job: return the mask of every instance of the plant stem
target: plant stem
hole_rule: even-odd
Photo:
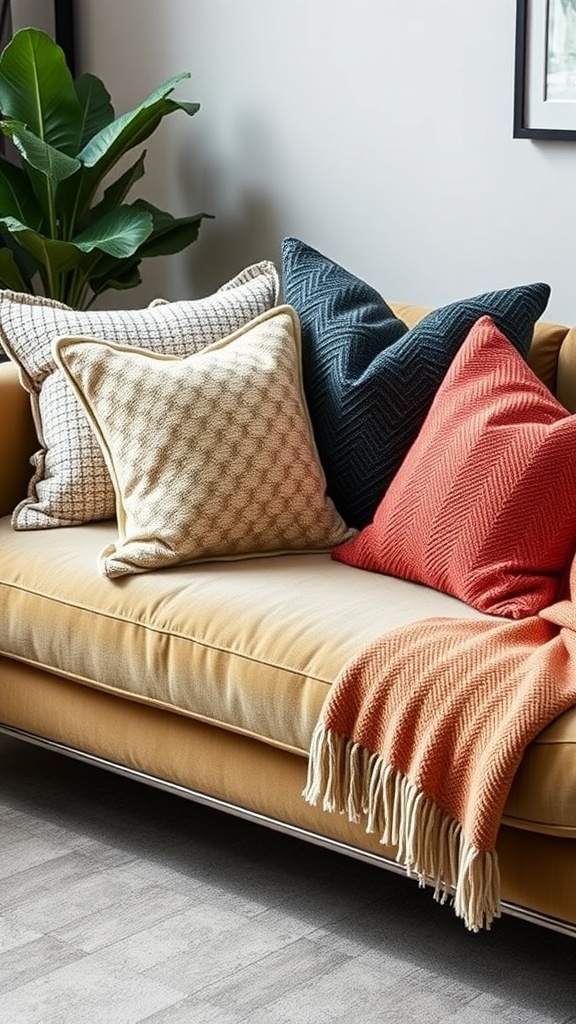
[[[47,189],[48,207],[50,234],[51,238],[58,240],[58,227],[55,206],[55,191],[53,181],[47,175],[46,179]]]

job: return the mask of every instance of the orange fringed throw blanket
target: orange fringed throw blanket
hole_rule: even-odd
[[[368,646],[345,667],[329,694],[312,741],[305,798],[313,806],[321,800],[325,811],[346,813],[352,822],[364,821],[367,831],[379,833],[382,843],[397,846],[397,860],[423,884],[432,882],[437,900],[453,894],[455,911],[472,931],[488,926],[499,913],[500,886],[495,842],[505,802],[525,748],[543,728],[576,702],[576,604],[566,601],[555,605],[535,617],[517,621],[430,619],[393,630]]]

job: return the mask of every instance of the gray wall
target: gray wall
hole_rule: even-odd
[[[55,26],[54,6],[51,0],[10,0],[10,10],[13,33],[24,27],[33,26],[53,35]]]
[[[142,193],[177,214],[206,209],[216,214],[189,253],[157,264],[150,260],[138,301],[160,292],[171,298],[205,293],[249,262],[264,258],[278,259],[280,238],[287,233],[301,237],[373,284],[386,297],[435,305],[484,290],[543,279],[553,287],[546,318],[576,323],[576,142],[546,143],[512,139],[515,0],[274,0],[78,0],[78,67],[98,73],[109,87],[118,112],[128,109],[159,83],[180,70],[191,70],[193,79],[178,90],[180,97],[200,100],[202,111],[191,120],[181,113],[169,117],[151,142]],[[135,293],[128,292],[121,302],[134,303]]]

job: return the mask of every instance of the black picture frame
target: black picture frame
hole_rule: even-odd
[[[555,141],[576,141],[576,95],[574,102],[559,102],[546,97],[546,73],[548,46],[548,16],[549,4],[543,0],[517,0],[516,15],[513,132],[513,138]]]
[[[55,41],[60,45],[64,52],[68,66],[73,76],[75,75],[75,41],[74,18],[74,0],[54,0]]]

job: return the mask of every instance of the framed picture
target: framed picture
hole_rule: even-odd
[[[517,138],[527,138],[549,140],[576,140],[576,0],[517,0],[513,136]]]
[[[71,74],[75,74],[74,18],[73,0],[54,0],[54,15],[55,27],[54,31],[55,39],[64,51]]]

